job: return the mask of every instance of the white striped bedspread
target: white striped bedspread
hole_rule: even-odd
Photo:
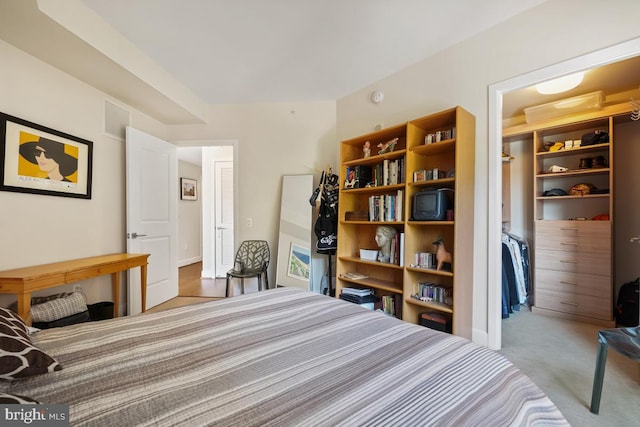
[[[69,403],[71,425],[114,426],[343,426],[556,426],[569,424],[548,397],[527,377],[501,355],[463,339],[415,325],[340,300],[294,288],[281,288],[153,313],[41,331],[34,335],[34,343],[61,362],[63,370],[1,385],[8,392],[32,397],[43,403]]]

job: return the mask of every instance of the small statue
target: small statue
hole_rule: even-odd
[[[391,140],[384,143],[381,143],[376,146],[381,149],[377,153],[379,154],[384,154],[384,153],[393,151],[399,139],[400,138],[395,138]]]
[[[378,226],[376,230],[375,240],[379,248],[378,261],[386,263],[391,263],[391,242],[397,231],[393,227],[387,226]]]
[[[371,153],[370,142],[368,141],[366,141],[363,147],[363,152],[364,158],[366,158],[370,157]]]
[[[432,243],[437,246],[436,254],[437,266],[438,271],[442,269],[445,263],[452,264],[452,257],[451,253],[447,251],[444,245],[442,235],[437,240]]]

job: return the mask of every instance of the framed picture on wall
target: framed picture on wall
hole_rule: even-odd
[[[92,161],[92,142],[87,140],[9,115],[0,112],[0,190],[7,191],[78,198],[91,199]]]
[[[181,198],[183,200],[197,200],[197,181],[194,179],[184,178],[180,178]]]

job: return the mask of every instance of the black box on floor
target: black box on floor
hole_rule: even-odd
[[[452,333],[451,317],[446,314],[435,312],[426,312],[421,315],[420,324],[423,326],[436,330],[449,333]]]
[[[90,320],[93,321],[103,320],[110,319],[114,317],[114,302],[104,301],[106,302],[100,302],[93,304],[88,305],[88,309],[90,316]]]

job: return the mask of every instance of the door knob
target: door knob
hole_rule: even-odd
[[[135,239],[139,237],[144,237],[148,235],[144,234],[139,234],[134,232],[129,235],[129,232],[127,236],[129,238]]]

